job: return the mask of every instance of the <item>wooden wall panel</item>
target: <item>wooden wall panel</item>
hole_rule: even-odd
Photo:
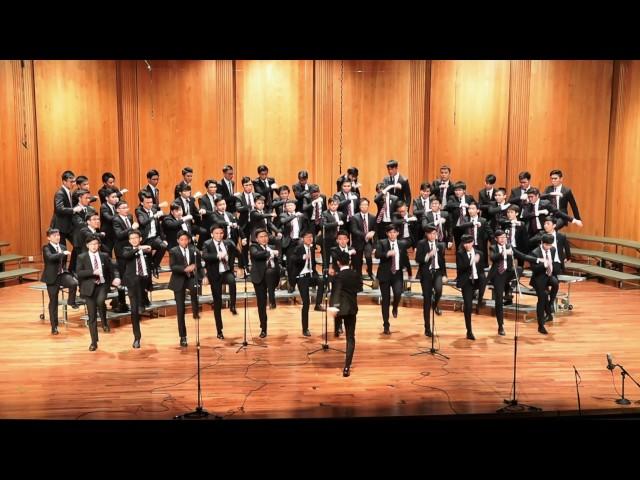
[[[506,175],[508,114],[510,68],[509,61],[432,61],[431,84],[429,158],[429,168],[428,175],[431,180],[438,177],[440,165],[447,164],[452,168],[452,177],[455,181],[464,180],[467,185],[467,191],[477,199],[479,190],[483,187],[485,176],[489,173],[496,174],[500,185],[504,184]]]
[[[340,97],[341,61],[320,60],[314,62],[314,159],[313,166],[309,168],[311,181],[320,185],[321,191],[333,193],[335,189],[335,179],[339,176],[340,126]]]
[[[498,182],[500,186],[505,186],[509,195],[509,189],[519,185],[518,173],[527,170],[529,115],[531,68],[531,60],[511,60],[510,65],[509,121],[508,134],[508,146],[507,175],[505,179]]]
[[[101,174],[106,171],[112,171],[118,180],[120,176],[119,159],[117,94],[116,89],[116,65],[114,61],[47,61],[34,61],[36,118],[38,143],[39,189],[41,196],[41,232],[48,227],[53,211],[53,196],[61,183],[60,176],[64,170],[71,169],[77,175],[89,176],[91,190],[96,193],[101,185]]]
[[[554,167],[563,170],[566,184],[574,190],[582,218],[585,224],[581,232],[600,235],[604,234],[604,221],[607,159],[611,96],[612,61],[533,61],[531,67],[527,169],[531,172],[533,185],[542,188],[550,184],[549,173]],[[577,227],[570,227],[570,231],[575,231]]]
[[[640,128],[640,61],[615,61],[615,70],[611,122],[611,137],[608,168],[608,179],[606,203],[606,235],[631,239],[640,239],[640,200],[635,192],[640,182]]]
[[[297,171],[304,169],[310,170],[310,181],[317,182],[315,172],[311,171],[313,166],[313,129],[314,117],[313,78],[314,74],[313,61],[243,61],[236,61],[235,80],[236,78],[237,177],[245,175],[255,179],[258,165],[265,164],[280,185],[286,184],[290,186],[297,181]]]
[[[425,181],[430,181],[427,174],[428,154],[429,97],[430,89],[430,73],[431,61],[410,61],[410,103],[408,176],[412,187],[412,197],[416,198],[419,194],[419,185]]]
[[[217,65],[215,61],[160,61],[152,60],[148,69],[144,62],[137,62],[138,106],[140,149],[140,186],[146,184],[146,172],[153,167],[160,172],[161,201],[173,201],[174,186],[182,180],[181,169],[186,166],[194,168],[193,193],[199,190],[204,193],[204,181],[209,178],[222,178],[221,169],[226,159],[219,157],[219,141],[217,77]]]
[[[375,195],[375,184],[383,179],[387,172],[385,165],[388,160],[393,159],[398,160],[400,173],[406,176],[412,171],[409,166],[410,150],[410,130],[409,125],[411,105],[411,61],[348,61],[344,61],[343,126],[343,172],[351,165],[358,166],[360,173],[360,180],[363,185],[362,194],[371,198]],[[411,184],[412,192],[417,187],[412,180]],[[334,120],[340,117],[334,114]],[[339,97],[333,102],[337,104]]]
[[[0,96],[0,181],[6,199],[17,198],[19,194],[20,186],[18,171],[18,149],[23,148],[20,138],[26,141],[19,121],[17,109],[22,109],[24,98],[16,88],[14,79],[16,70],[15,61],[0,61],[0,91],[4,92]],[[10,247],[2,247],[2,253],[22,253],[24,249],[21,240],[21,233],[18,226],[22,212],[15,208],[7,208],[3,213],[3,220],[0,224],[0,239],[10,242]],[[33,184],[26,189],[33,192]],[[34,180],[24,179],[30,185]],[[33,215],[38,213],[33,211],[28,213]]]

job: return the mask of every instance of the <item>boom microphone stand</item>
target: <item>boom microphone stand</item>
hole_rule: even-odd
[[[242,343],[234,343],[234,345],[240,345],[236,352],[237,353],[244,349],[248,348],[250,346],[255,346],[265,348],[267,348],[267,345],[252,343],[247,341],[247,308],[248,297],[247,290],[247,283],[248,275],[246,266],[243,266],[244,278],[244,335]]]
[[[199,284],[198,269],[198,262],[202,262],[202,257],[194,242],[195,255],[194,264],[196,267],[194,270],[194,286],[196,294],[195,302],[192,297],[192,309],[196,323],[196,341],[197,363],[197,405],[194,411],[173,417],[177,419],[208,418],[210,415],[208,411],[203,408],[202,403],[201,375],[200,358],[200,320],[198,296],[201,285]]]
[[[640,385],[626,370],[623,366],[619,364],[615,364],[611,370],[613,374],[614,367],[619,367],[621,371],[622,383],[622,391],[621,398],[615,400],[616,403],[620,405],[628,405],[632,402],[629,399],[625,398],[625,378],[628,376],[639,388]]]
[[[438,349],[435,348],[435,310],[436,306],[435,301],[435,284],[434,286],[436,269],[430,269],[432,292],[431,317],[431,349],[424,351],[420,351],[416,353],[410,354],[413,356],[424,354],[430,354],[434,356],[438,356],[443,358],[449,360],[449,357],[443,354],[439,353]],[[437,256],[437,249],[436,254]],[[423,294],[424,297],[424,291]]]
[[[309,356],[320,351],[332,350],[337,352],[346,353],[345,351],[335,348],[329,346],[328,341],[328,301],[331,284],[328,277],[328,252],[326,252],[326,246],[325,225],[323,222],[322,227],[322,235],[323,247],[322,251],[323,263],[323,281],[325,286],[324,295],[324,300],[323,298],[325,309],[323,314],[324,320],[324,343],[322,343],[321,347],[308,353]]]
[[[514,356],[513,373],[512,394],[512,398],[503,400],[506,406],[497,410],[497,413],[511,413],[528,411],[530,412],[537,411],[542,411],[542,409],[538,407],[522,404],[517,401],[516,389],[517,367],[518,326],[519,306],[521,291],[518,273],[517,258],[512,254],[512,260],[514,271],[516,287],[516,317],[514,331]],[[507,239],[510,239],[510,233],[509,229],[506,229]],[[509,240],[508,247],[514,252]]]

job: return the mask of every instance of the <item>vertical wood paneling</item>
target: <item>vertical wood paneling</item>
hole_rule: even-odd
[[[409,175],[410,97],[410,61],[379,61],[345,61],[344,80],[343,164],[357,166],[360,171],[360,179],[363,186],[362,193],[370,198],[375,194],[375,185],[387,174],[385,163],[392,158],[399,162],[399,172],[404,175]],[[412,195],[416,186],[412,183]]]
[[[215,87],[217,110],[217,117],[215,135],[215,143],[216,147],[213,164],[220,167],[217,171],[211,173],[210,177],[218,178],[218,174],[222,176],[221,171],[222,165],[229,164],[236,166],[235,149],[235,101],[234,78],[234,62],[231,60],[215,60],[216,89]]]
[[[40,229],[42,233],[48,227],[53,211],[53,197],[61,182],[60,177],[64,170],[70,169],[77,175],[89,176],[91,190],[96,193],[101,185],[101,174],[109,170],[120,180],[116,67],[114,61],[39,61],[34,62],[34,73],[39,179],[40,177],[41,212]]]
[[[507,175],[505,180],[497,183],[509,189],[518,185],[518,174],[527,169],[528,137],[531,60],[511,60],[510,65],[509,119]]]
[[[121,177],[118,183],[121,188],[127,188],[132,192],[127,197],[130,202],[134,202],[133,205],[137,205],[138,201],[135,195],[139,189],[146,181],[145,172],[140,171],[139,153],[138,106],[137,74],[136,61],[120,61],[116,64],[117,72],[119,153],[119,162]]]
[[[426,168],[428,161],[428,142],[427,138],[428,132],[428,82],[430,78],[430,61],[410,61],[410,94],[409,143],[408,174],[414,198],[418,196],[420,184],[427,179]]]
[[[256,178],[258,165],[266,164],[279,184],[288,184],[297,181],[296,171],[313,165],[313,61],[251,61],[243,60],[236,63],[237,175],[247,175],[252,178]],[[312,175],[309,180],[315,181]]]
[[[336,127],[340,121],[339,98],[334,99],[334,92],[340,95],[339,85],[340,79],[340,61],[319,60],[314,62],[314,162],[312,168],[308,168],[311,181],[318,183],[322,192],[333,193],[335,189],[334,174],[338,170],[340,133]],[[334,108],[334,102],[338,102],[338,109]],[[334,110],[336,110],[337,118],[334,118]],[[334,140],[334,134],[337,130],[337,136]],[[298,179],[291,180],[292,184]],[[304,169],[301,165],[298,170]]]
[[[485,176],[489,173],[496,174],[499,184],[505,183],[506,169],[509,84],[509,61],[433,61],[432,66],[432,80],[429,152],[430,164],[430,179],[438,177],[440,165],[446,164],[452,167],[452,178],[457,181],[464,180],[467,185],[467,191],[475,197],[483,186]]]
[[[527,167],[532,174],[532,185],[543,188],[550,184],[549,171],[557,167],[563,171],[565,183],[573,189],[585,225],[581,232],[600,235],[604,234],[604,222],[606,179],[611,97],[612,61],[533,61],[531,67]],[[575,231],[576,227],[568,227]]]
[[[638,122],[640,118],[640,61],[616,61],[613,88],[613,97],[611,119],[611,132],[608,171],[608,179],[606,205],[606,236],[640,239],[640,201],[636,192],[640,179],[640,130]],[[637,254],[637,252],[624,252],[628,254]]]

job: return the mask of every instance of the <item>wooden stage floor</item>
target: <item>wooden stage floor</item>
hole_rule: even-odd
[[[330,351],[308,354],[321,345],[322,313],[310,311],[312,337],[301,336],[300,306],[280,302],[276,310],[269,310],[269,336],[263,341],[257,337],[259,331],[256,308],[248,307],[250,338],[268,348],[251,347],[238,353],[236,344],[243,338],[243,308],[239,301],[237,317],[223,309],[225,341],[217,340],[211,309],[207,304],[201,320],[201,353],[203,404],[208,411],[226,419],[257,418],[297,418],[475,414],[494,413],[511,394],[515,321],[506,320],[507,337],[498,336],[495,318],[488,315],[474,316],[475,342],[466,340],[462,313],[449,310],[436,319],[439,335],[438,348],[451,359],[446,362],[428,355],[410,355],[431,344],[423,334],[421,303],[400,307],[398,319],[391,318],[392,336],[383,336],[380,307],[369,298],[362,301],[356,332],[357,342],[351,378],[342,378],[343,354]],[[89,333],[80,319],[83,309],[71,311],[69,324],[60,326],[60,336],[51,336],[48,320],[40,320],[41,295],[26,284],[0,287],[0,418],[61,419],[169,419],[194,408],[197,400],[195,325],[190,312],[187,316],[189,348],[179,348],[175,314],[142,321],[142,349],[131,349],[133,337],[129,320],[113,324],[111,334],[101,332],[98,352],[89,352]],[[536,324],[519,322],[518,401],[560,414],[578,411],[573,366],[581,373],[579,388],[583,412],[638,411],[640,389],[627,379],[625,395],[634,401],[625,408],[614,403],[621,388],[619,369],[612,373],[605,368],[607,351],[633,375],[640,380],[640,290],[623,290],[589,281],[572,286],[573,312],[556,318],[547,337],[537,333]],[[346,341],[329,336],[330,346],[344,349]],[[156,298],[171,298],[171,292],[163,291]]]

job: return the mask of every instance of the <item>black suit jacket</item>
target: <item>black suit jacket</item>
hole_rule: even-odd
[[[498,264],[503,261],[503,256],[500,252],[498,244],[493,244],[490,249],[489,253],[492,263],[487,277],[487,281],[491,281],[498,273]],[[532,262],[536,261],[535,257],[525,254],[516,248],[512,248],[513,252],[513,256],[509,255],[507,257],[507,266],[506,271],[514,271],[514,264],[513,259],[514,257],[521,261]],[[508,245],[504,246],[508,248]]]
[[[82,253],[87,251],[86,242],[87,238],[91,235],[99,235],[101,239],[100,251],[104,251],[106,253],[110,253],[109,247],[105,244],[105,232],[98,229],[96,232],[92,232],[89,227],[85,225],[78,233],[78,253]]]
[[[491,191],[491,196],[488,195],[486,189],[479,190],[479,197],[478,204],[479,208],[483,213],[485,215],[489,214],[489,207],[494,200],[496,190],[494,187]]]
[[[304,197],[304,204],[302,210],[305,214],[309,220],[310,224],[314,224],[312,218],[315,208],[313,204],[310,196]],[[322,215],[328,208],[327,199],[324,194],[320,194],[320,198],[323,199],[321,207],[321,222],[322,220]]]
[[[538,264],[537,259],[544,259],[544,256],[542,252],[543,247],[539,246],[533,250],[530,255],[532,258],[530,262],[532,272],[532,276],[530,281],[530,285],[535,285],[536,281],[547,275],[546,274],[546,269],[543,262],[539,263]],[[557,276],[560,272],[560,267],[557,262],[553,262],[553,276]],[[552,261],[555,256],[555,248],[551,246],[550,251]]]
[[[139,229],[142,235],[142,241],[144,242],[150,234],[152,221],[155,225],[156,231],[156,235],[163,240],[165,239],[164,233],[163,233],[160,220],[154,216],[158,210],[156,206],[152,206],[152,215],[149,215],[141,205],[136,210],[136,215],[139,226]]]
[[[93,273],[94,268],[88,251],[79,255],[77,259],[76,275],[78,275],[80,291],[80,295],[87,298],[93,294],[96,286],[96,278]],[[105,252],[98,252],[99,254],[105,282],[106,286],[110,286],[114,278],[117,278],[116,270],[114,268],[111,260]]]
[[[324,225],[324,234],[327,240],[331,240],[336,238],[338,230],[345,229],[347,228],[346,223],[346,219],[343,213],[336,211],[338,216],[339,220],[343,222],[342,226],[336,221],[334,215],[328,210],[322,213],[322,219],[321,224]]]
[[[100,210],[101,230],[105,232],[105,243],[111,247],[115,246],[116,238],[115,232],[113,226],[113,219],[118,215],[116,211],[112,212],[110,206],[106,204],[102,204]]]
[[[451,241],[452,229],[449,212],[443,210],[439,211],[440,218],[445,219],[445,223],[440,225],[436,225],[436,228],[440,227],[442,230],[442,234],[443,236],[442,241],[447,243]],[[434,225],[435,220],[435,216],[433,211],[428,211],[424,216],[421,224],[423,233],[429,224]]]
[[[225,199],[227,208],[225,210],[234,214],[236,206],[235,201],[234,191],[229,191],[225,180],[223,177],[218,183],[217,193],[221,195]],[[232,190],[235,189],[235,181],[231,180]]]
[[[302,211],[308,202],[310,202],[310,196],[309,191],[305,189],[305,185],[308,189],[309,183],[303,185],[298,182],[292,186],[296,201],[296,211]],[[323,205],[324,208],[326,208],[326,201]]]
[[[120,257],[125,246],[129,245],[129,241],[128,239],[129,233],[134,230],[131,228],[127,228],[126,224],[120,215],[116,215],[113,220],[113,226],[116,238],[116,242],[114,246],[116,257]],[[130,213],[128,216],[130,224],[133,225],[134,221]]]
[[[249,219],[249,229],[251,237],[253,240],[255,230],[259,228],[265,228],[270,235],[277,235],[281,231],[273,223],[271,214],[264,211],[261,213],[256,210],[250,212]]]
[[[238,223],[243,231],[245,237],[249,237],[251,232],[250,233],[249,218],[249,213],[251,210],[251,204],[247,202],[246,194],[243,190],[242,192],[238,192],[235,196],[235,212],[240,214],[238,218]],[[255,193],[253,192],[250,194],[253,196],[254,206],[255,208]]]
[[[219,273],[220,262],[218,255],[217,243],[212,239],[205,241],[203,247],[203,257],[206,263],[207,271],[207,275],[210,281],[220,281],[220,271]],[[234,272],[235,259],[239,257],[241,254],[236,245],[230,240],[223,240],[222,242],[228,254],[227,263],[230,271]]]
[[[250,246],[250,256],[252,265],[251,270],[251,280],[253,284],[262,283],[265,279],[265,275],[267,268],[267,261],[269,260],[270,256],[269,252],[265,250],[257,243],[252,243]]]
[[[137,274],[137,260],[136,258],[139,254],[139,247],[134,248],[130,245],[124,247],[122,255],[125,261],[125,271],[120,273],[123,283],[128,286],[140,281],[140,278]],[[151,277],[151,261],[152,255],[151,251],[143,252],[143,256],[147,271],[147,276]]]
[[[62,186],[54,195],[54,213],[51,220],[50,225],[53,228],[57,228],[63,233],[69,235],[72,231],[72,217],[74,213],[72,205],[66,192]]]
[[[53,246],[49,242],[42,247],[44,265],[44,269],[40,280],[48,285],[52,285],[57,281],[59,267],[62,267],[63,272],[67,272],[67,256],[63,253],[58,254]],[[66,250],[63,245],[60,245],[62,251]]]
[[[413,210],[412,211],[414,216],[416,216],[419,222],[421,222],[425,214],[431,210],[430,205],[430,198],[427,198],[426,203],[426,207],[423,203],[423,200],[421,196],[413,200],[412,206]]]
[[[163,218],[162,225],[163,230],[169,250],[178,245],[177,236],[180,232],[184,230],[182,227],[183,224],[187,226],[187,233],[192,237],[192,232],[190,222],[186,222],[182,219],[178,220],[172,215],[168,215]]]
[[[273,194],[274,190],[270,187],[274,184],[276,184],[275,178],[271,177],[267,177],[266,181],[267,180],[270,186],[267,188],[261,179],[257,176],[252,182],[254,186],[254,192],[264,197],[265,197],[265,209],[270,211],[273,199]]]
[[[341,192],[337,194],[337,195],[340,200],[339,203],[338,210],[344,214],[345,220],[348,216],[349,203],[353,203],[353,212],[355,216],[359,211],[360,201],[359,197],[354,200],[347,200],[345,194]]]
[[[545,216],[551,216],[554,218],[560,217],[564,219],[568,222],[570,222],[574,219],[567,214],[555,208],[551,202],[546,200],[540,200],[538,206],[538,213],[541,210],[547,210],[548,214],[538,214],[537,216],[540,222],[541,230],[544,223]],[[528,230],[531,235],[534,235],[538,232],[534,204],[529,203],[523,208],[522,219],[528,222]]]
[[[87,215],[96,213],[95,209],[89,205],[86,209],[79,212],[73,214],[72,219],[72,241],[74,248],[82,249],[84,238],[81,234],[82,228],[88,226],[85,219]]]
[[[432,260],[431,258],[425,263],[425,257],[431,251],[430,242],[426,239],[418,241],[416,248],[415,260],[419,265],[418,271],[415,277],[421,279],[430,275],[430,268]],[[447,277],[445,254],[446,245],[444,243],[436,241],[437,256],[438,266],[438,270],[443,276]]]
[[[389,193],[398,197],[399,199],[404,201],[407,206],[411,205],[411,191],[408,179],[399,174],[398,178],[398,182],[394,182],[393,178],[389,176],[385,176],[382,183],[386,186],[396,183],[399,183],[402,187],[401,191],[395,188],[389,191]]]
[[[186,260],[179,245],[177,245],[169,250],[170,254],[170,261],[171,275],[168,288],[173,291],[179,291],[185,288],[186,283],[196,272],[192,272],[188,277],[184,270],[187,265]],[[197,273],[200,284],[204,276],[204,270],[201,266],[201,256],[197,254],[195,249],[191,243],[188,247],[189,253],[189,265],[193,264],[197,264]]]
[[[306,216],[303,215],[299,217],[294,215],[290,215],[287,213],[282,213],[280,216],[280,223],[283,235],[282,242],[282,248],[285,249],[290,245],[291,241],[291,235],[293,231],[293,222],[298,222],[299,228],[299,234],[298,238],[302,240],[303,233],[309,229],[309,221]]]
[[[564,270],[564,263],[566,260],[571,258],[571,254],[570,245],[566,237],[566,235],[560,232],[555,232],[557,249],[558,249],[558,254],[561,264],[561,270]],[[531,237],[529,244],[530,248],[534,249],[539,246],[542,240],[543,232],[541,232],[535,236]]]
[[[174,189],[174,199],[178,199],[181,195],[180,196],[182,186],[188,184],[183,180],[177,184]]]
[[[530,252],[530,247],[529,236],[524,222],[521,222],[521,226],[516,226],[515,237],[515,248],[523,252]],[[501,227],[507,234],[507,239],[508,243],[512,242],[511,238],[512,236],[511,232],[514,227],[512,225],[507,219],[506,221],[502,222]]]
[[[377,278],[381,281],[389,281],[392,275],[391,270],[391,262],[395,260],[391,257],[387,257],[387,254],[390,249],[390,243],[389,239],[382,239],[376,243],[375,257],[381,260],[377,272]],[[397,241],[400,254],[400,270],[409,266],[409,260],[406,247],[402,241]]]
[[[294,273],[296,277],[300,275],[301,272],[304,268],[306,261],[303,256],[306,254],[305,244],[298,244],[293,251],[290,259],[288,260],[293,262],[294,266]],[[316,266],[317,266],[315,255],[316,249],[316,244],[314,243],[310,245],[311,261],[311,268],[314,276],[317,276]]]
[[[456,254],[456,266],[457,270],[456,287],[461,288],[471,282],[472,268],[471,263],[466,250],[461,245]],[[476,249],[474,253],[479,255],[479,261],[476,265],[478,279],[482,281],[485,277],[484,270],[482,266],[484,263],[484,256],[482,252]]]
[[[487,242],[493,238],[493,232],[486,218],[481,217],[477,217],[478,221],[480,222],[480,226],[477,227],[477,233],[476,235],[477,241],[476,245],[483,249],[483,252],[486,252],[486,248]],[[462,221],[459,227],[455,227],[463,232],[473,236],[474,227],[470,220],[470,217],[466,216]]]
[[[207,210],[205,214],[201,215],[201,227],[206,230],[209,235],[211,226],[215,223],[214,220],[215,204],[211,202],[209,196],[206,192],[199,200],[199,205],[200,209]],[[214,199],[221,198],[220,194],[216,193]]]
[[[338,316],[356,315],[358,312],[357,295],[363,288],[363,283],[359,273],[351,269],[342,269],[335,276],[334,285],[330,299],[330,305],[339,309]]]
[[[447,185],[447,188],[440,188],[442,181],[439,179],[437,179],[432,182],[432,190],[433,194],[439,198],[441,204],[443,209],[445,207],[450,196],[454,195],[454,190],[453,185],[456,183],[450,179]]]
[[[559,210],[568,215],[568,206],[571,206],[573,215],[577,220],[581,220],[578,208],[577,203],[571,189],[562,185],[561,190],[562,196],[559,200]],[[558,209],[558,202],[555,196],[549,194],[555,190],[552,185],[549,185],[541,196],[541,199],[549,200]]]
[[[451,221],[451,228],[453,229],[458,223],[458,221],[463,213],[466,217],[468,209],[463,212],[462,207],[460,207],[461,201],[454,195],[450,196],[446,205],[444,208],[449,213]],[[471,203],[475,201],[471,195],[464,195],[467,206]]]
[[[523,205],[527,205],[528,201],[529,200],[521,200],[521,194],[523,193],[521,187],[520,186],[512,188],[510,195],[507,201],[507,203],[512,203],[510,204],[518,205],[521,209],[522,211]]]
[[[237,218],[231,213],[227,211],[223,214],[216,210],[212,215],[212,219],[213,223],[223,226],[225,231],[225,239],[229,238],[235,243],[237,243],[239,238],[246,238],[244,232],[241,228],[237,227],[227,228],[231,225],[238,225]]]
[[[385,193],[379,192],[374,198],[374,202],[378,209],[376,215],[376,220],[384,205],[385,199]],[[392,219],[393,215],[396,209],[396,205],[400,198],[390,193],[389,196],[389,207],[390,205],[389,218]],[[381,222],[383,221],[381,218]]]
[[[159,197],[159,190],[157,187],[153,187],[155,188],[155,195],[150,185],[148,183],[144,188],[144,190],[150,194],[152,196],[153,200],[153,204],[157,206],[160,202]]]
[[[357,213],[350,223],[351,241],[353,248],[360,250],[364,249],[365,245],[365,238],[364,225],[361,213]],[[366,222],[369,232],[376,232],[376,217],[368,212],[366,215]],[[376,235],[369,241],[374,245],[377,240]]]

